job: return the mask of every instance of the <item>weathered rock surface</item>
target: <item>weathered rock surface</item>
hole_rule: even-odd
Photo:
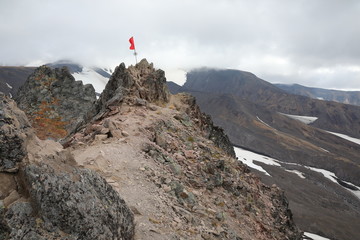
[[[29,191],[34,205],[43,222],[43,226],[49,230],[60,230],[70,235],[75,239],[132,239],[134,234],[133,214],[116,192],[105,180],[93,171],[86,169],[80,169],[67,166],[61,166],[61,164],[55,164],[55,166],[44,164],[40,166],[32,164],[25,168],[26,181],[30,187]],[[66,169],[59,171],[61,167]]]
[[[101,239],[105,240],[110,239],[134,239],[134,219],[132,213],[124,201],[118,194],[105,180],[92,170],[77,168],[74,160],[68,152],[59,148],[59,144],[52,141],[42,141],[38,140],[31,129],[24,113],[17,108],[15,102],[1,94],[1,115],[1,166],[3,171],[0,175],[1,184],[0,191],[0,239],[52,239],[56,240],[65,239]],[[13,136],[18,136],[15,142]]]
[[[99,112],[111,106],[118,105],[124,101],[130,103],[140,105],[145,105],[146,101],[153,102],[167,102],[169,98],[169,92],[167,88],[165,74],[162,70],[158,69],[159,70],[154,69],[153,64],[149,64],[144,58],[137,65],[126,68],[124,63],[120,64],[115,70],[108,82],[97,103]]]
[[[62,138],[75,129],[83,121],[92,117],[95,112],[95,105],[96,97],[94,88],[90,85],[83,85],[81,81],[76,81],[66,68],[58,69],[52,69],[46,66],[40,66],[35,71],[18,91],[16,100],[20,109],[24,111],[30,120],[39,138],[44,139],[50,138],[57,139]]]
[[[216,145],[224,150],[228,154],[233,157],[235,157],[234,149],[230,140],[221,127],[215,125],[212,120],[210,116],[202,112],[199,107],[196,103],[196,98],[190,95],[191,94],[186,94],[182,93],[182,100],[185,106],[187,106],[186,109],[181,110],[184,111],[192,117],[195,121],[199,127],[207,132],[207,137],[213,141]],[[180,118],[181,121],[186,124],[186,120],[190,120],[186,116],[182,115],[183,116],[176,116],[176,118]]]
[[[0,172],[17,172],[19,163],[22,161],[26,154],[26,150],[24,147],[24,143],[26,138],[26,134],[30,127],[30,124],[27,119],[24,113],[17,108],[15,103],[10,99],[4,95],[0,93]]]

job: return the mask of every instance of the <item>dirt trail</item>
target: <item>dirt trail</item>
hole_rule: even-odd
[[[159,188],[153,181],[149,181],[148,175],[151,173],[156,174],[160,174],[164,171],[163,166],[156,162],[141,150],[146,142],[151,144],[146,134],[146,127],[161,119],[169,117],[173,110],[166,108],[159,108],[155,111],[148,110],[145,108],[138,107],[125,109],[123,114],[114,116],[112,120],[121,122],[123,133],[123,138],[111,138],[101,141],[95,141],[91,146],[79,145],[72,151],[77,163],[81,166],[95,170],[99,173],[115,188],[128,204],[135,214],[136,230],[135,239],[182,239],[175,236],[173,227],[177,225],[180,221],[171,207],[174,203],[175,199],[165,192],[164,188]]]

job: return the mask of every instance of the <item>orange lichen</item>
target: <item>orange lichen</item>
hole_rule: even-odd
[[[59,105],[59,100],[53,98],[51,102],[43,101],[40,104],[37,111],[30,115],[31,121],[37,135],[40,139],[49,139],[47,138],[56,139],[60,139],[65,137],[68,133],[66,129],[68,122],[62,120],[62,119],[54,110],[52,106]]]

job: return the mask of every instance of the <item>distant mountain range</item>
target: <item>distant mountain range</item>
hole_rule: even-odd
[[[292,88],[272,84],[263,80],[248,72],[232,70],[198,69],[187,73],[187,81],[183,87],[168,81],[168,88],[172,93],[187,92],[195,96],[202,110],[212,116],[214,122],[223,128],[234,145],[263,155],[264,161],[269,161],[270,157],[277,159],[282,164],[270,165],[249,157],[240,160],[252,161],[268,173],[259,172],[259,176],[268,184],[276,184],[285,190],[297,224],[304,230],[334,239],[358,239],[360,235],[358,220],[360,216],[360,177],[360,145],[328,132],[342,133],[360,139],[360,106],[338,103],[342,101],[354,104],[358,102],[356,93],[330,90],[315,90],[297,85]],[[54,68],[67,67],[76,80],[81,80],[85,84],[92,84],[98,94],[102,92],[110,76],[111,70],[84,66],[67,61],[46,64]],[[35,69],[27,67],[0,67],[0,91],[8,95],[15,96],[18,89]],[[294,89],[302,89],[293,93]],[[332,100],[323,101],[318,98]]]
[[[58,68],[67,67],[75,79],[81,81],[85,84],[91,84],[94,86],[95,90],[98,95],[101,93],[105,86],[112,73],[111,69],[95,67],[91,67],[83,66],[79,64],[66,60],[61,60],[56,62],[47,64],[46,65],[54,68]],[[20,86],[22,86],[27,79],[34,71],[36,67],[0,67],[0,91],[9,96],[15,96]]]
[[[315,88],[307,87],[297,84],[288,85],[286,84],[273,84],[277,87],[284,90],[289,93],[293,94],[300,95],[316,99],[331,101],[354,105],[360,105],[360,91],[347,91],[331,90],[319,88]]]
[[[215,123],[223,128],[234,145],[283,161],[281,168],[256,162],[270,174],[269,176],[261,174],[263,180],[269,184],[275,183],[285,190],[290,202],[295,219],[302,229],[310,229],[332,239],[347,239],[346,236],[359,237],[360,233],[356,226],[352,224],[354,213],[360,214],[360,200],[338,184],[334,184],[334,178],[326,179],[323,174],[313,173],[308,169],[315,168],[325,172],[329,171],[334,173],[340,182],[347,181],[360,187],[360,145],[346,140],[328,132],[329,131],[341,133],[360,138],[360,107],[328,101],[324,101],[303,96],[291,94],[270,83],[263,80],[248,72],[231,70],[198,69],[188,73],[186,83],[182,87],[172,83],[168,83],[169,90],[174,93],[181,92],[187,92],[195,96],[202,111],[211,115]],[[304,180],[296,175],[292,171],[304,173]],[[359,187],[355,187],[356,191],[360,195]],[[307,120],[307,124],[298,120]],[[347,234],[341,234],[337,231],[342,231]],[[322,198],[317,194],[321,192]]]

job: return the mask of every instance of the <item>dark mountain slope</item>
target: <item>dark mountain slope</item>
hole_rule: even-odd
[[[171,81],[167,81],[167,86],[169,90],[172,94],[174,94],[178,93],[181,88],[181,86]]]
[[[324,89],[320,88],[316,88],[308,87],[297,84],[287,85],[289,84],[273,84],[277,87],[284,90],[289,93],[292,94],[300,95],[316,99],[331,101],[354,105],[360,105],[360,91],[344,91]]]
[[[340,103],[317,100],[302,96],[289,94],[284,91],[261,79],[250,73],[236,70],[222,70],[206,69],[189,72],[187,76],[187,81],[183,87],[184,91],[188,90],[205,92],[233,94],[252,102],[256,103],[271,110],[289,114],[319,117],[312,125],[326,130],[347,134],[347,135],[360,138],[360,107],[356,106],[340,104]]]
[[[330,171],[335,172],[337,176],[345,180],[350,181],[357,185],[360,185],[360,180],[358,177],[360,174],[360,145],[353,143],[321,130],[289,118],[281,114],[276,113],[256,104],[249,102],[232,95],[222,95],[197,92],[189,92],[195,96],[201,109],[212,116],[216,124],[223,127],[228,135],[233,144],[288,162],[294,162],[305,165],[326,169]],[[327,152],[328,148],[332,152]]]
[[[22,85],[26,80],[31,73],[33,73],[36,68],[34,67],[9,67],[1,66],[0,69],[0,92],[3,92],[5,95],[10,96],[16,96],[17,91]]]

